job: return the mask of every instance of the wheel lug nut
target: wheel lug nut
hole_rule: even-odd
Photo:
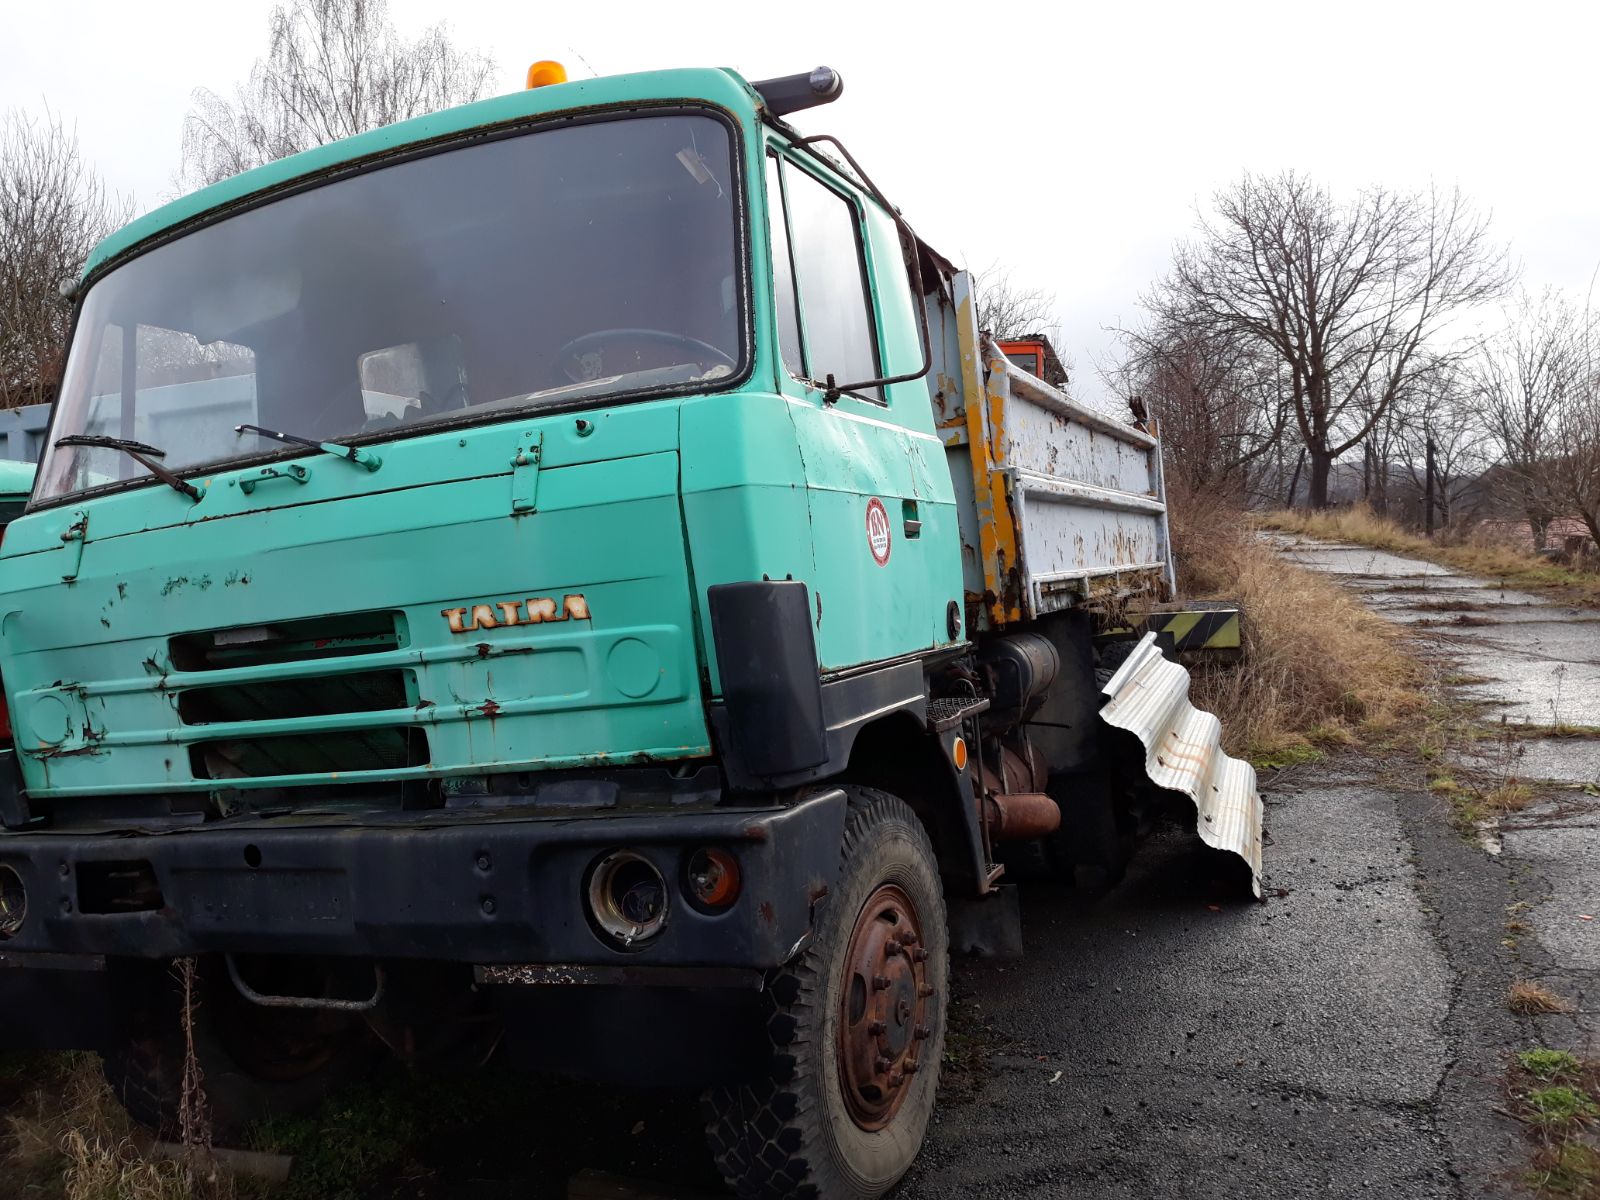
[[[904,1074],[899,1070],[895,1070],[888,1075],[888,1083],[891,1088],[898,1088],[904,1083]]]
[[[897,942],[891,940],[885,943],[884,948],[884,953],[886,957],[894,957],[899,955],[902,951],[902,946]]]
[[[908,1059],[903,1065],[903,1070],[906,1075],[914,1074],[919,1068],[919,1063],[914,1059]]]
[[[881,991],[889,989],[890,981],[888,977],[884,975],[874,975],[872,982],[873,989]]]
[[[907,930],[900,935],[899,940],[903,945],[914,945],[918,939],[916,933],[911,930]]]
[[[931,1037],[932,1030],[928,1026],[918,1024],[914,1030],[914,1037],[918,1040],[925,1040]]]
[[[920,948],[916,948],[913,952],[913,957],[914,961],[919,963],[928,961],[930,954],[926,949]]]
[[[875,1020],[869,1023],[868,1030],[869,1036],[879,1036],[886,1032],[886,1023],[881,1020]]]
[[[875,1071],[882,1073],[888,1070],[892,1064],[889,1058],[880,1055],[875,1059],[874,1066]]]
[[[935,995],[935,988],[930,984],[921,984],[918,989],[918,995],[922,998],[927,998]]]

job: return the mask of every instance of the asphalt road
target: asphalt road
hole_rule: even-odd
[[[1224,903],[1207,891],[1192,842],[1176,830],[1147,846],[1126,884],[1090,907],[1068,893],[1025,893],[1026,960],[969,964],[958,974],[966,1021],[995,1041],[984,1085],[947,1103],[902,1196],[1250,1197],[1343,1196],[1471,1197],[1516,1195],[1528,1158],[1518,1126],[1502,1113],[1505,1066],[1515,1051],[1542,1044],[1592,1053],[1600,930],[1583,915],[1600,916],[1600,806],[1579,787],[1600,777],[1600,740],[1516,738],[1463,752],[1463,766],[1546,783],[1544,799],[1473,842],[1452,831],[1419,770],[1352,756],[1262,783],[1267,805],[1267,904]],[[1285,552],[1305,565],[1337,574],[1381,614],[1406,624],[1460,696],[1519,723],[1600,725],[1600,614],[1571,609],[1439,567],[1362,549],[1286,540]],[[1538,979],[1575,1003],[1571,1015],[1517,1019],[1504,1006],[1512,979]],[[1510,908],[1533,932],[1506,942]]]

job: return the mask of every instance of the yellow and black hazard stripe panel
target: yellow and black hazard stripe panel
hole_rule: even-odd
[[[1139,623],[1139,632],[1154,632],[1171,637],[1172,648],[1180,651],[1238,651],[1241,646],[1240,612],[1232,608],[1185,610],[1152,613]]]

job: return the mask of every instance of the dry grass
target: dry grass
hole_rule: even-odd
[[[1394,626],[1370,612],[1331,578],[1292,565],[1255,537],[1243,513],[1203,497],[1175,497],[1172,509],[1173,537],[1185,597],[1235,599],[1243,608],[1244,665],[1238,669],[1195,672],[1194,700],[1223,718],[1225,748],[1262,766],[1279,767],[1316,756],[1325,747],[1382,735],[1423,710],[1422,672]]]
[[[1519,1015],[1543,1015],[1567,1012],[1571,1008],[1566,1000],[1541,984],[1531,981],[1517,981],[1512,984],[1507,997],[1507,1008]]]
[[[31,1091],[8,1111],[0,1128],[0,1181],[16,1188],[15,1194],[54,1200],[234,1200],[238,1193],[231,1176],[199,1163],[147,1157],[148,1137],[136,1128],[113,1098],[93,1055],[68,1055],[28,1060]]]
[[[1475,538],[1455,541],[1426,538],[1409,532],[1361,505],[1322,512],[1280,510],[1254,517],[1259,526],[1331,541],[1344,541],[1429,560],[1526,589],[1558,592],[1570,602],[1600,607],[1600,574],[1557,565],[1504,543]]]

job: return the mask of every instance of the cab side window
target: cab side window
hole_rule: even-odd
[[[879,356],[858,211],[850,199],[794,164],[775,158],[769,160],[769,195],[773,198],[772,223],[780,341],[787,365],[808,380],[822,385],[831,376],[838,385],[879,377]],[[798,335],[799,364],[791,356],[790,342]],[[881,388],[857,393],[881,401]],[[775,197],[782,193],[782,212]]]

